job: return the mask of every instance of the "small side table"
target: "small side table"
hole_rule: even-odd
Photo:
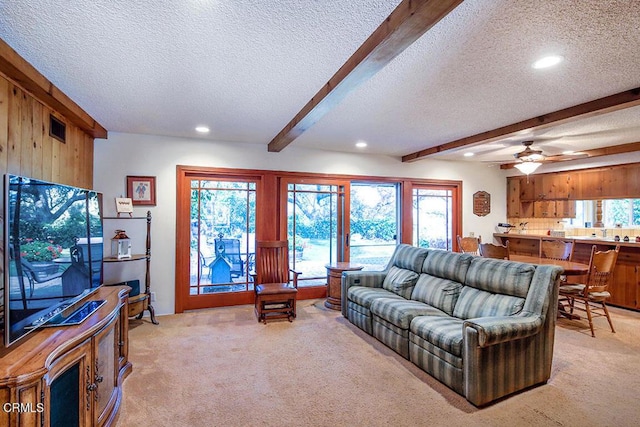
[[[344,271],[355,271],[362,270],[363,266],[358,265],[347,262],[335,262],[337,263],[332,263],[325,266],[327,270],[327,299],[325,302],[325,307],[335,310],[341,310],[341,276]]]

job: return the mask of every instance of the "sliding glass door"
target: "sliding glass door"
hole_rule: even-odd
[[[348,259],[348,250],[345,237],[348,232],[345,219],[347,215],[345,190],[348,184],[340,181],[316,181],[306,180],[289,180],[286,184],[287,197],[286,216],[286,229],[292,268],[302,273],[299,279],[299,286],[326,286],[326,264]]]
[[[399,183],[352,182],[350,190],[350,235],[349,242],[351,262],[361,265],[368,270],[378,270],[385,267],[400,240],[399,235]]]

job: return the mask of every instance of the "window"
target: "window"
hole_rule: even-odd
[[[413,189],[413,241],[416,246],[428,248],[434,248],[448,250],[452,250],[453,240],[453,189],[430,187],[421,187]]]
[[[614,227],[618,225],[625,227],[640,225],[640,199],[615,199],[611,200],[603,200],[603,221],[606,227]]]

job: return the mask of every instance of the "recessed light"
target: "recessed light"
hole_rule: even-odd
[[[535,69],[541,69],[551,67],[560,63],[563,59],[563,57],[558,55],[551,55],[542,58],[536,61],[531,65]]]
[[[198,132],[201,133],[209,133],[210,131],[209,127],[205,126],[198,126],[194,129]]]
[[[355,146],[358,148],[363,148],[367,147],[368,144],[367,143],[363,141],[360,141],[355,144]]]
[[[462,155],[464,155],[464,157],[473,157],[475,154],[472,152],[466,152]]]

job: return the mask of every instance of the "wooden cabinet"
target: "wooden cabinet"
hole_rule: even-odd
[[[572,218],[576,216],[575,201],[569,200],[541,200],[533,203],[534,207],[534,218]]]
[[[519,177],[511,177],[507,179],[507,217],[512,218],[522,218],[533,217],[533,203],[528,201],[521,201],[522,190],[527,183],[523,183],[523,179]]]
[[[576,208],[575,201],[567,199],[552,199],[562,195],[566,195],[573,191],[571,185],[576,181],[568,174],[563,174],[561,178],[557,178],[555,185],[553,180],[546,180],[547,183],[553,191],[547,193],[550,199],[542,198],[536,199],[534,196],[537,191],[541,191],[544,176],[539,176],[535,178],[529,177],[529,183],[526,182],[526,178],[518,177],[511,177],[507,178],[507,218],[573,218],[576,214]]]
[[[87,426],[112,425],[119,409],[124,378],[131,372],[131,365],[128,361],[128,320],[126,309],[128,287],[103,287],[90,295],[88,299],[105,300],[105,304],[80,325],[45,328],[35,332],[27,339],[16,347],[2,350],[0,362],[0,394],[10,410],[0,411],[0,425],[23,426],[43,425],[48,426],[70,425]]]
[[[150,288],[151,284],[150,275],[151,247],[151,212],[148,210],[146,217],[105,217],[102,219],[106,221],[117,220],[146,220],[146,226],[145,249],[145,254],[134,254],[129,258],[105,257],[102,262],[113,267],[118,263],[129,262],[144,261],[145,265],[145,288],[140,293],[129,298],[128,308],[127,312],[129,317],[137,316],[138,319],[141,319],[145,310],[149,311],[152,323],[158,325],[155,315],[155,310],[151,303],[151,292]]]

